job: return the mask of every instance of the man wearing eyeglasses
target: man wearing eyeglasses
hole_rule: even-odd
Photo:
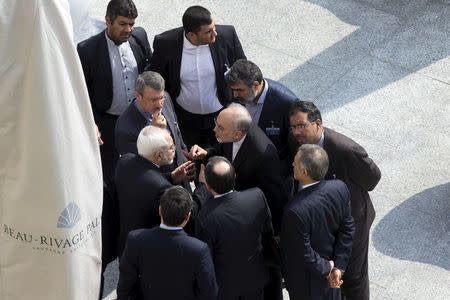
[[[182,150],[187,150],[180,132],[170,96],[164,91],[165,87],[165,82],[161,75],[155,72],[149,71],[139,75],[135,83],[135,99],[118,119],[115,130],[115,144],[117,152],[121,155],[128,153],[137,153],[136,142],[141,129],[148,125],[151,125],[167,129],[173,138],[176,149],[174,162],[170,165],[163,168],[164,173],[172,171],[178,166],[187,161],[186,157],[183,155]],[[184,187],[189,189],[188,185]]]
[[[322,120],[320,110],[311,102],[301,101],[294,104],[289,113],[290,124],[292,133],[299,145],[306,144],[315,144],[321,147],[327,152],[329,159],[329,168],[324,180],[339,179],[345,182],[350,192],[351,212],[355,222],[356,229],[352,251],[347,268],[343,278],[344,283],[341,289],[347,300],[369,300],[368,259],[368,247],[370,227],[375,217],[375,211],[368,192],[373,190],[381,178],[381,173],[378,167],[368,155],[364,148],[348,137],[322,126]],[[299,187],[294,187],[293,192],[297,191]]]

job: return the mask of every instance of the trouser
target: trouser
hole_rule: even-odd
[[[221,295],[219,292],[218,300],[264,300],[263,289],[256,289],[258,290],[242,293],[244,294],[238,295],[232,295],[234,296],[226,295]]]
[[[267,300],[281,300],[283,299],[282,288],[282,280],[281,269],[276,267],[267,267],[269,280],[268,281],[264,288],[264,299]]]
[[[369,286],[368,263],[369,234],[370,228],[370,224],[367,224],[366,220],[355,221],[355,225],[356,229],[353,244],[352,251],[346,271],[343,277],[344,282],[341,288],[345,300],[369,300]]]

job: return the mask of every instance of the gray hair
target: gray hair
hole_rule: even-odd
[[[250,127],[252,120],[251,116],[248,111],[243,105],[236,103],[232,103],[226,108],[230,110],[233,116],[233,125],[235,130],[242,131],[243,135],[247,133]]]
[[[167,136],[170,136],[169,132],[165,129],[164,129],[151,125],[145,127],[141,130],[137,140],[137,146],[138,154],[142,156],[151,156],[157,152],[165,150],[169,146],[167,140],[166,141]]]
[[[140,74],[137,78],[135,82],[135,89],[139,94],[143,95],[144,89],[147,86],[157,91],[161,91],[165,89],[165,82],[163,78],[159,73],[151,71],[147,71]]]
[[[308,172],[310,178],[317,181],[323,180],[328,170],[329,162],[328,156],[325,150],[319,146],[312,144],[302,144],[297,151],[301,153],[300,158],[298,162],[301,169],[306,169]]]

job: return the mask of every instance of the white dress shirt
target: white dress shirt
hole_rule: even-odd
[[[182,108],[189,112],[196,114],[209,114],[220,110],[222,106],[217,96],[217,87],[216,83],[215,70],[209,45],[194,46],[184,35],[182,58],[180,72],[180,83],[181,87],[177,102]]]
[[[232,151],[232,160],[233,162],[235,158],[246,137],[246,135],[244,135],[242,139],[236,142],[233,142]]]
[[[115,115],[121,115],[132,101],[133,101],[135,88],[134,87],[135,81],[138,75],[138,68],[137,63],[129,43],[128,41],[119,45],[117,45],[109,38],[105,32],[109,55],[112,75],[112,79],[113,95],[111,107],[107,111],[107,113]]]

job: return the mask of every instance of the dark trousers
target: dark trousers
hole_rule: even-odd
[[[213,130],[215,126],[215,117],[218,115],[219,111],[209,114],[204,115],[191,113],[185,110],[175,102],[175,110],[177,117],[179,125],[180,130],[184,141],[187,146],[188,150],[194,145],[196,144],[200,146],[205,149],[208,148],[217,143],[217,141]]]
[[[355,225],[356,229],[353,244],[352,251],[346,271],[343,277],[344,282],[341,288],[345,300],[370,300],[369,286],[368,263],[369,234],[371,221],[364,220],[355,220]]]
[[[264,298],[264,296],[263,289],[258,289],[258,290],[247,292],[240,295],[234,295],[232,296],[228,295],[224,295],[219,292],[218,300],[263,300]]]
[[[276,267],[267,267],[269,279],[267,283],[264,288],[264,299],[267,300],[281,300],[283,299],[282,288],[282,280],[281,269]]]
[[[115,127],[118,116],[111,115],[106,113],[102,113],[97,119],[97,125],[101,134],[101,137],[104,143],[100,148],[101,159],[102,165],[103,179],[108,186],[112,186],[114,179],[115,166],[117,162],[119,156],[115,148],[115,144],[114,135]]]

